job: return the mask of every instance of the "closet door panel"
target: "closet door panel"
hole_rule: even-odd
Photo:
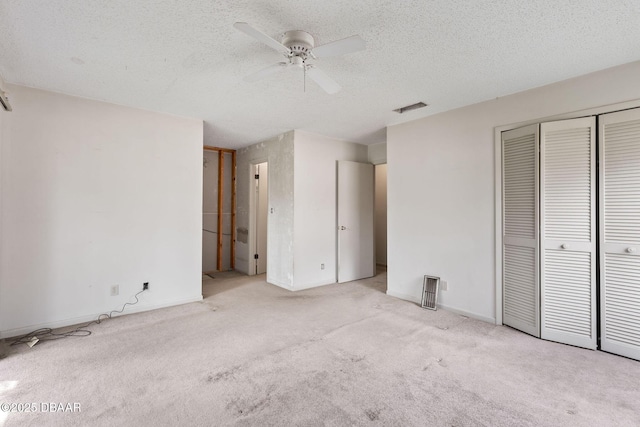
[[[600,143],[600,205],[601,317],[601,346],[603,350],[640,360],[640,109],[602,115],[599,119]]]
[[[595,118],[590,117],[541,124],[540,202],[541,206],[541,338],[583,347],[595,349],[597,345],[596,327],[595,260]]]
[[[538,124],[502,133],[503,186],[503,324],[510,326],[535,336],[540,337],[539,316],[538,240],[538,142]]]

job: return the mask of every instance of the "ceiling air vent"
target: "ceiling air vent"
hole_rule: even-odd
[[[414,104],[403,107],[393,110],[395,112],[402,114],[409,111],[425,107],[427,106],[427,104],[423,102],[419,102]]]

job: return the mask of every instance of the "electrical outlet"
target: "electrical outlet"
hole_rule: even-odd
[[[113,285],[112,287],[111,285],[111,290],[110,294],[111,296],[115,296],[119,295],[119,285]]]
[[[320,267],[322,271],[323,269],[324,271],[325,265],[323,262]]]
[[[443,280],[441,280],[440,283],[440,290],[443,291],[447,291],[448,289],[448,282]]]
[[[149,282],[144,282],[143,285],[143,291],[146,290],[150,289],[149,288]]]

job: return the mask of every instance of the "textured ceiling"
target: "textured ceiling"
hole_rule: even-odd
[[[367,144],[385,141],[385,126],[406,121],[640,59],[640,0],[488,0],[482,1],[430,0],[340,0],[328,2],[301,0],[227,1],[209,0],[0,0],[0,73],[7,82],[205,120],[205,144],[236,148],[254,143],[295,128]],[[329,96],[309,80],[304,93],[302,73],[297,68],[250,84],[241,77],[280,60],[281,55],[232,28],[235,21],[245,21],[274,37],[289,29],[303,29],[315,35],[317,46],[358,33],[367,43],[367,51],[317,61],[318,66],[343,86],[343,92]],[[391,110],[420,101],[430,104],[428,108],[399,115]]]

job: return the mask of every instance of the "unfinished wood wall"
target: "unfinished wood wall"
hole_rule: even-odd
[[[203,155],[203,252],[202,269],[204,273],[230,270],[234,269],[235,247],[235,151],[231,150],[212,147],[205,147]]]

